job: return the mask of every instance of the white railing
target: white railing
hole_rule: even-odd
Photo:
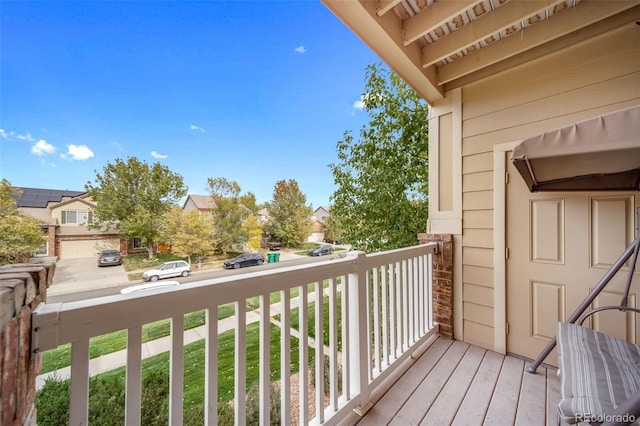
[[[125,423],[139,424],[141,415],[142,325],[166,318],[171,320],[169,413],[170,424],[179,425],[183,423],[184,315],[206,309],[204,362],[205,366],[204,415],[206,424],[216,424],[218,409],[218,307],[231,303],[235,305],[234,401],[244,401],[247,390],[247,318],[258,314],[259,341],[260,424],[270,424],[270,359],[280,357],[281,383],[289,384],[291,380],[291,344],[294,338],[299,341],[299,400],[291,401],[290,385],[281,386],[281,424],[291,424],[291,406],[296,402],[300,408],[296,423],[336,424],[354,409],[366,410],[373,391],[438,328],[432,321],[431,256],[436,250],[435,243],[368,255],[358,252],[316,263],[247,273],[189,284],[148,294],[118,295],[76,302],[39,305],[32,316],[32,351],[45,351],[66,343],[72,344],[70,407],[70,424],[88,424],[89,338],[115,331],[127,330]],[[280,348],[278,353],[271,353],[271,323],[280,326]],[[246,405],[234,403],[235,423],[241,425],[246,423]],[[260,297],[260,308],[244,316],[247,298]],[[315,395],[311,394],[309,379],[311,370],[315,372]],[[313,337],[307,332],[310,320],[315,323]],[[279,294],[280,302],[271,304],[270,295]],[[298,319],[298,329],[292,328],[292,317]],[[309,401],[315,401],[315,413],[311,413]],[[310,349],[325,356],[311,356]],[[329,378],[324,379],[327,361]],[[291,291],[296,289],[299,295],[292,297]],[[328,392],[322,387],[328,382]]]

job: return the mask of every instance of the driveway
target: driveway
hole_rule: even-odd
[[[123,265],[98,267],[97,262],[97,257],[90,258],[61,259],[56,262],[56,268],[52,284],[49,288],[47,294],[52,296],[82,291],[86,291],[129,283]]]

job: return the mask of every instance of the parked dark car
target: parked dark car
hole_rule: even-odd
[[[119,251],[115,250],[106,250],[99,253],[98,260],[98,267],[107,266],[122,265],[122,259]]]
[[[236,269],[247,266],[258,266],[264,264],[264,258],[261,254],[257,253],[246,253],[241,255],[240,255],[233,259],[224,262],[224,268],[229,269]]]
[[[278,241],[269,241],[267,245],[268,245],[268,249],[273,251],[280,250],[282,247],[282,243]]]
[[[318,256],[327,255],[333,253],[333,246],[326,244],[324,244],[312,249],[308,252],[309,256]]]

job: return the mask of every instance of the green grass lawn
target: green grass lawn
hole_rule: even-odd
[[[90,358],[94,358],[114,352],[126,349],[127,339],[127,330],[120,330],[90,339]],[[70,365],[71,359],[71,344],[66,344],[44,353],[43,366],[40,374],[44,374]],[[143,343],[171,335],[170,334],[170,319],[165,319],[143,326],[142,335]],[[199,311],[185,315],[184,328],[186,330],[205,325],[205,311]],[[233,316],[235,312],[235,303],[223,305],[218,308],[218,320]],[[259,309],[260,297],[256,296],[246,300],[247,311]],[[270,293],[270,304],[280,302],[280,292]],[[299,292],[299,286],[290,290],[290,297],[297,297]]]
[[[184,369],[184,398],[185,405],[192,404],[202,405],[204,401],[204,356],[205,344],[204,339],[185,346]],[[218,370],[219,400],[228,401],[234,398],[235,330],[230,330],[219,335],[218,344]],[[246,346],[247,362],[247,387],[259,379],[259,323],[254,323],[247,326]],[[270,345],[272,354],[279,355],[270,357],[271,381],[276,381],[280,379],[280,328],[272,324],[270,330],[271,334]],[[168,375],[169,371],[169,351],[143,360],[142,365],[143,376],[155,370],[159,370]],[[292,337],[291,342],[291,373],[299,372],[298,340]],[[126,368],[122,367],[103,374],[124,377]],[[311,348],[309,354],[313,353]]]

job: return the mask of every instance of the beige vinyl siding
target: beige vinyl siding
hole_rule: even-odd
[[[583,120],[597,115],[640,104],[640,47],[635,26],[628,26],[588,43],[583,43],[556,53],[531,64],[513,69],[463,88],[462,95],[462,233],[462,302],[463,312],[456,315],[457,320],[463,322],[463,338],[466,342],[493,349],[495,339],[493,325],[494,309],[504,310],[505,306],[494,306],[494,275],[505,271],[494,271],[493,233],[500,230],[494,230],[493,215],[493,149],[494,145],[516,141]]]

